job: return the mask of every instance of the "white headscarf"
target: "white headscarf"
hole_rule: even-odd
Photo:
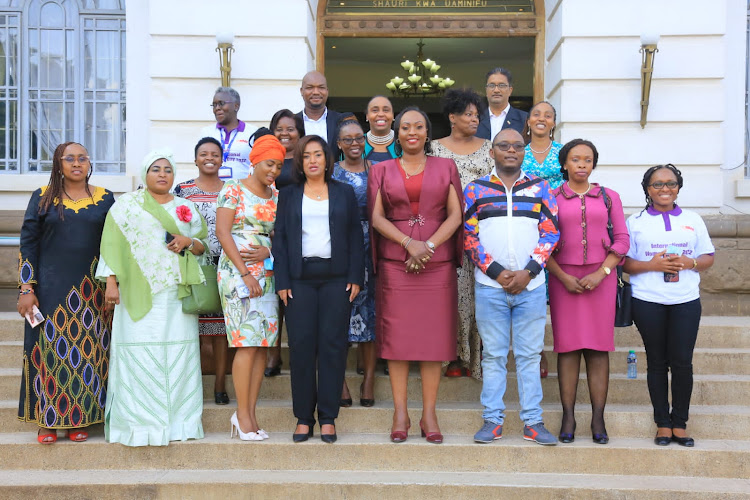
[[[149,168],[154,162],[160,159],[166,159],[170,164],[174,172],[176,170],[172,151],[168,148],[152,150],[143,158],[141,176],[145,187],[146,183],[146,176]]]

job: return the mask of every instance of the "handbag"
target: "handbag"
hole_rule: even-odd
[[[195,284],[191,286],[191,295],[187,296],[182,299],[182,307],[183,313],[201,315],[222,313],[222,309],[217,280],[217,268],[210,260],[208,263],[200,265],[202,271],[206,282],[199,284]]]
[[[628,327],[633,324],[632,313],[632,292],[630,283],[624,280],[622,266],[618,265],[616,269],[617,277],[616,310],[614,324],[615,327]],[[614,236],[613,227],[610,210],[611,203],[604,187],[602,185],[601,189],[608,215],[607,230],[611,243],[614,244]]]

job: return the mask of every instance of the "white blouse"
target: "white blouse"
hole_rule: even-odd
[[[302,209],[302,258],[308,257],[331,258],[331,241],[329,215],[329,200],[324,200],[316,201],[303,194]]]

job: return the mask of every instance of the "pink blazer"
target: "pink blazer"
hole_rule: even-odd
[[[400,168],[395,159],[380,162],[371,167],[368,182],[368,213],[370,217],[370,233],[374,267],[377,273],[378,259],[406,261],[408,257],[406,250],[397,243],[382,237],[372,226],[372,210],[379,191],[386,218],[407,235],[415,239],[423,241],[433,235],[446,218],[449,188],[453,186],[459,198],[460,205],[463,206],[463,194],[459,175],[455,162],[450,159],[428,156],[425,166],[422,186],[419,202],[419,210],[421,217],[421,223],[414,220]],[[453,261],[456,266],[460,268],[463,258],[463,231],[460,225],[452,238],[437,248],[431,261],[440,262]]]

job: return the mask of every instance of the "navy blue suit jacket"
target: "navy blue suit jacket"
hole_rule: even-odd
[[[502,127],[502,129],[511,128],[516,130],[521,134],[528,117],[528,113],[519,109],[511,107],[509,110]],[[491,137],[491,126],[490,122],[489,109],[485,109],[480,116],[480,121],[475,136],[492,141],[495,138]]]

